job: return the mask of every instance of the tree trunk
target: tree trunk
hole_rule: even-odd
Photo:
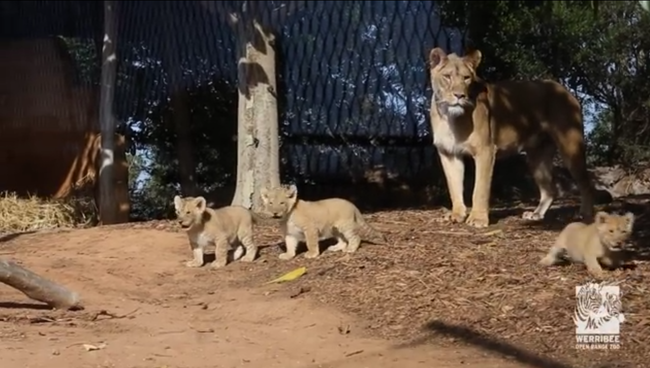
[[[100,191],[99,210],[101,223],[105,225],[117,223],[118,211],[114,185],[114,160],[115,138],[115,121],[112,109],[113,105],[117,63],[116,52],[117,30],[116,1],[104,1],[104,38],[102,58],[101,84],[99,113],[101,140],[100,150],[101,164],[99,172],[100,179],[99,183]]]
[[[178,163],[179,178],[182,196],[198,196],[198,188],[195,175],[195,161],[193,156],[190,111],[188,96],[183,79],[182,68],[182,57],[181,53],[184,48],[175,30],[183,26],[177,18],[163,30],[166,45],[163,63],[165,70],[169,77],[169,87],[170,103],[172,111],[171,115],[176,136],[176,151]],[[167,11],[173,14],[178,4],[174,2],[165,2],[163,5]]]
[[[176,134],[176,151],[178,159],[180,183],[182,196],[194,196],[198,195],[198,189],[195,176],[195,168],[192,145],[189,108],[187,98],[187,93],[183,90],[177,90],[172,92],[170,99],[172,110],[173,122]]]
[[[232,205],[238,205],[258,211],[263,208],[259,191],[263,186],[276,186],[280,185],[279,160],[279,140],[275,51],[273,47],[274,35],[267,30],[263,30],[260,24],[255,20],[240,19],[235,27],[239,41],[238,53],[239,57],[238,68],[239,91],[238,112],[238,157],[236,189]],[[253,46],[252,39],[263,44]],[[244,22],[250,22],[247,26]]]

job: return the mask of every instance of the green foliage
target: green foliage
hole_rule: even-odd
[[[214,80],[187,92],[180,98],[186,98],[190,118],[193,154],[197,166],[195,172],[197,184],[202,191],[209,193],[221,186],[234,183],[236,170],[237,150],[236,144],[237,100],[237,91],[235,85],[223,80]],[[140,175],[147,177],[140,186],[133,185],[133,216],[137,218],[159,218],[171,215],[171,198],[179,192],[179,181],[177,151],[177,135],[173,124],[178,117],[171,104],[172,100],[168,99],[152,108],[147,117],[142,123],[132,127],[132,137],[139,151],[148,151],[147,157],[143,157],[139,162],[149,161]]]
[[[523,1],[461,2],[448,0],[441,4],[441,14],[446,24],[460,28],[468,37],[472,47],[482,50],[484,64],[479,72],[488,80],[549,78],[562,81],[581,98],[586,112],[595,115],[594,127],[589,136],[591,159],[594,163],[634,162],[648,156],[646,147],[650,142],[650,113],[648,101],[650,94],[650,39],[647,35],[650,28],[650,19],[635,1],[607,2],[580,1],[576,2]]]

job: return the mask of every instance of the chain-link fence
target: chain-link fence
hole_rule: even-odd
[[[462,34],[444,27],[433,1],[297,1],[293,2],[269,1],[255,3],[255,12],[251,11],[253,2],[219,2],[220,9],[236,9],[246,16],[256,17],[275,33],[278,58],[277,71],[283,170],[283,181],[349,184],[377,165],[405,180],[419,178],[437,164],[428,119],[430,88],[425,56],[432,47],[441,46],[456,53],[463,50]],[[221,186],[234,180],[234,134],[237,115],[237,35],[220,14],[214,11],[215,3],[203,1],[119,1],[117,50],[119,61],[114,110],[122,131],[130,134],[132,151],[144,159],[141,165],[159,165],[142,177],[160,175],[170,183],[179,178],[159,167],[175,163],[173,121],[183,118],[191,125],[198,175],[203,171],[212,173],[209,181]],[[9,2],[1,3],[2,17],[0,28],[3,42],[26,42],[30,39],[56,38],[65,44],[75,67],[70,84],[76,86],[87,84],[96,94],[98,89],[103,21],[102,2],[53,1]],[[173,96],[183,96],[184,103],[173,105]],[[89,125],[86,130],[98,129]]]

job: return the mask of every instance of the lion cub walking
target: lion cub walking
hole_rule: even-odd
[[[261,196],[268,212],[275,218],[282,218],[281,227],[285,238],[286,252],[279,255],[279,259],[288,260],[295,257],[298,243],[302,241],[306,243],[308,250],[305,254],[305,258],[314,258],[320,255],[318,240],[337,238],[338,242],[327,249],[329,251],[343,251],[349,253],[355,252],[359,247],[362,239],[358,233],[362,232],[380,240],[382,245],[388,243],[386,237],[368,224],[356,206],[349,201],[339,198],[332,198],[316,201],[305,201],[297,198],[297,189],[295,185],[268,189],[262,187]]]
[[[555,264],[560,254],[566,252],[570,259],[574,262],[584,263],[592,276],[602,279],[603,271],[600,264],[610,267],[619,265],[621,261],[620,253],[625,243],[631,237],[634,221],[634,214],[629,212],[624,215],[609,214],[601,211],[596,214],[594,223],[589,225],[579,222],[571,223],[565,227],[548,253],[539,263],[548,267]]]
[[[240,260],[251,263],[255,258],[257,253],[257,247],[253,240],[253,228],[254,218],[247,208],[236,206],[229,206],[217,209],[208,208],[204,197],[188,197],[182,198],[178,195],[173,198],[178,222],[187,233],[193,253],[193,259],[185,263],[187,267],[201,267],[203,263],[203,256],[204,248],[209,244],[215,246],[215,261],[211,262],[211,267],[216,268],[225,266],[228,262],[229,252],[234,245],[232,260]]]

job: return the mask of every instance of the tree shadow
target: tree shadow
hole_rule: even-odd
[[[540,355],[508,343],[482,334],[468,327],[449,324],[438,320],[434,320],[426,324],[424,328],[431,333],[453,338],[458,339],[464,342],[490,352],[499,354],[504,357],[508,357],[514,359],[519,362],[535,368],[577,368],[577,367],[546,357]],[[428,336],[397,347],[404,348],[429,343],[432,337]]]

